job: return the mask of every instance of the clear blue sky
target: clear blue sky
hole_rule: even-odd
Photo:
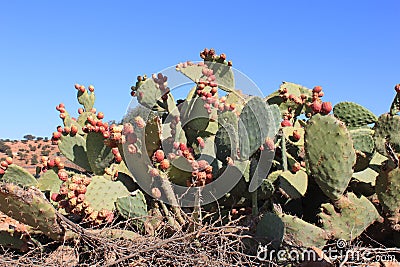
[[[130,87],[138,74],[150,74],[185,60],[199,60],[198,53],[205,47],[213,47],[220,53],[224,51],[233,62],[234,67],[248,75],[263,91],[265,95],[277,89],[283,79],[311,87],[321,84],[325,91],[325,99],[334,103],[345,100],[358,102],[378,114],[386,112],[394,95],[393,86],[400,81],[400,0],[386,1],[228,1],[150,1],[146,2],[130,1],[0,1],[0,138],[20,139],[24,135],[29,133],[38,136],[50,136],[60,122],[55,106],[63,101],[72,114],[78,107],[73,84],[95,84],[97,96],[97,108],[105,113],[107,120],[121,119],[130,101]]]

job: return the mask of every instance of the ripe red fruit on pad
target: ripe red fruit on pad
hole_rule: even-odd
[[[58,176],[60,180],[65,182],[66,181],[68,180],[68,173],[66,171],[62,170],[61,169],[58,173]]]
[[[151,168],[153,169],[150,169],[149,173],[152,177],[156,177],[159,176],[159,170],[155,168]]]
[[[161,198],[161,192],[159,188],[152,188],[152,195],[153,197],[158,199]]]
[[[294,130],[293,133],[293,139],[296,141],[300,140],[301,136],[299,132],[296,130]]]
[[[95,88],[94,87],[93,85],[89,85],[88,89],[89,89],[90,92],[93,92]]]
[[[320,112],[322,107],[322,103],[321,102],[316,100],[316,101],[313,102],[311,106],[311,110],[312,109],[314,113],[318,113]]]
[[[70,134],[71,133],[73,135],[77,134],[78,130],[78,129],[76,125],[72,125],[71,128]]]
[[[104,113],[103,112],[99,112],[97,115],[97,118],[100,120],[104,118]]]
[[[281,126],[284,127],[288,127],[292,126],[292,123],[288,120],[284,120],[281,122]]]
[[[165,159],[163,159],[160,163],[160,168],[163,170],[167,170],[170,166],[170,164],[169,160]]]
[[[53,134],[53,138],[57,140],[61,138],[61,133],[59,132],[54,132]]]
[[[157,162],[161,162],[164,159],[165,155],[163,151],[161,150],[157,150],[155,153],[154,151],[153,160]]]
[[[57,202],[60,200],[60,195],[57,193],[52,193],[51,198],[52,201]]]
[[[315,86],[312,91],[316,93],[318,93],[322,91],[322,87],[320,86]]]
[[[321,112],[326,115],[327,114],[329,114],[332,110],[332,106],[331,102],[324,102],[322,103]]]
[[[6,160],[6,161],[10,166],[13,162],[13,159],[11,157],[7,157]]]
[[[301,167],[300,163],[297,162],[293,164],[292,168],[292,172],[296,173],[297,172],[301,169]]]
[[[79,114],[81,114],[85,111],[84,110],[83,108],[79,108],[78,111]]]

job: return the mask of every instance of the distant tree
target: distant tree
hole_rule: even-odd
[[[13,154],[11,149],[8,149],[4,152],[8,155],[6,156],[13,157]]]
[[[38,164],[38,158],[36,154],[34,154],[31,159],[31,165],[35,165]]]
[[[23,137],[23,138],[27,140],[34,140],[36,137],[30,134],[28,134]]]
[[[49,141],[48,137],[44,137],[44,141],[47,142]]]
[[[51,151],[49,150],[42,150],[41,153],[42,156],[49,156]]]
[[[0,141],[0,152],[5,153],[6,153],[6,150],[11,149],[11,147],[7,145],[2,141]]]
[[[37,137],[36,140],[39,141],[43,140],[43,137]]]
[[[122,122],[122,123],[126,123],[128,122],[133,123],[135,117],[139,116],[145,119],[149,116],[149,109],[143,106],[139,105],[139,106],[129,109],[125,116],[123,117]]]

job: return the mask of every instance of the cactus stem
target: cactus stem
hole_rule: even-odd
[[[184,225],[185,223],[185,221],[183,217],[182,216],[180,208],[178,205],[177,200],[174,193],[173,189],[169,180],[165,173],[161,177],[161,186],[168,200],[171,205],[171,208],[179,224]]]

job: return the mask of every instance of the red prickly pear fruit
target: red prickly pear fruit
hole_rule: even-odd
[[[61,163],[61,158],[59,157],[57,157],[54,159],[55,165],[59,166]]]
[[[91,183],[92,179],[93,178],[87,177],[86,176],[83,180],[83,185],[87,186]]]
[[[186,144],[182,143],[179,144],[179,149],[183,151],[186,150],[187,150],[187,148]]]
[[[63,131],[63,133],[68,134],[71,132],[71,128],[66,126]]]
[[[72,135],[76,135],[78,132],[78,127],[76,125],[72,125],[71,127],[71,131],[70,134]]]
[[[78,84],[76,84],[74,85],[75,89],[79,90],[80,89],[80,85]]]
[[[264,140],[266,141],[264,142],[267,149],[270,150],[270,151],[275,149],[275,144],[273,140],[274,139],[272,139],[268,137]]]
[[[71,191],[75,191],[78,187],[78,185],[74,183],[72,183],[68,185],[68,189]]]
[[[95,88],[94,87],[93,85],[89,85],[88,89],[89,89],[90,92],[93,92]]]
[[[320,97],[320,98],[324,96],[324,91],[323,93],[322,91],[318,93],[318,97]]]
[[[66,117],[65,113],[61,113],[59,116],[60,118],[64,120]]]
[[[79,91],[83,93],[84,93],[86,89],[85,90],[85,86],[81,85],[79,87]]]
[[[300,163],[301,167],[305,168],[306,166],[306,165],[305,161],[301,161]]]
[[[318,113],[321,112],[322,107],[322,103],[321,102],[316,100],[316,101],[313,102],[311,106],[311,108],[314,113]]]
[[[63,131],[63,130],[62,126],[57,126],[57,132],[62,133]]]
[[[80,114],[84,113],[84,109],[83,108],[79,108],[78,110],[78,114]]]
[[[47,167],[50,168],[52,168],[56,165],[54,160],[49,160],[47,163]]]
[[[164,158],[165,156],[164,152],[161,150],[156,150],[158,151],[154,152],[153,159],[153,161],[160,163]]]
[[[400,84],[396,84],[394,88],[395,88],[396,93],[400,93]]]
[[[123,128],[123,132],[125,135],[134,133],[134,128],[132,124],[130,123],[125,123]]]
[[[154,168],[151,168],[149,172],[150,176],[155,177],[159,176],[159,174],[160,174],[158,169]]]
[[[52,193],[51,198],[51,200],[55,202],[59,202],[61,199],[60,195],[57,193]]]
[[[297,172],[301,169],[301,167],[300,163],[297,162],[293,164],[292,168],[292,172],[296,173]]]
[[[220,56],[221,61],[222,60],[226,60],[226,54],[222,53]]]
[[[140,128],[144,128],[146,124],[144,120],[144,119],[139,116],[138,115],[135,119],[134,118],[135,122],[139,129]]]
[[[128,152],[131,154],[136,154],[137,153],[137,149],[135,145],[134,144],[130,144],[129,146],[128,144]]]
[[[119,154],[119,149],[117,148],[112,148],[112,153],[114,156],[118,154]]]
[[[121,154],[119,154],[115,156],[115,160],[117,164],[118,163],[122,162],[123,158],[122,158]]]
[[[4,168],[8,168],[8,163],[5,161],[1,161],[0,166]]]
[[[236,104],[235,103],[231,103],[229,107],[229,108],[231,111],[235,110],[236,106]]]
[[[327,114],[329,114],[332,110],[332,106],[331,102],[324,102],[322,103],[321,112],[326,115]]]
[[[97,117],[99,120],[104,119],[104,113],[103,112],[99,112],[97,115]]]
[[[5,161],[9,164],[7,165],[11,165],[13,163],[13,159],[11,157],[7,157]]]
[[[292,123],[288,120],[286,119],[282,121],[281,124],[282,127],[288,127],[292,126]]]
[[[61,133],[59,132],[54,132],[53,134],[53,138],[56,140],[60,139],[61,137]]]
[[[209,165],[207,161],[205,160],[200,160],[199,162],[198,160],[199,170],[203,170]]]
[[[322,87],[320,86],[315,86],[312,91],[315,93],[318,93],[322,91]]]
[[[158,188],[152,188],[152,196],[157,199],[161,198],[161,194],[162,196],[160,189]]]
[[[76,190],[78,194],[85,194],[87,191],[87,187],[83,184],[79,184]]]
[[[58,168],[59,170],[60,168],[60,170],[65,168],[65,164],[63,163],[58,163],[60,164],[56,164]]]
[[[168,159],[163,159],[160,163],[160,167],[162,170],[166,170],[170,167],[170,163]]]
[[[91,113],[96,114],[97,111],[96,108],[92,108],[90,111]]]
[[[83,194],[79,194],[77,197],[77,202],[80,203],[84,201],[85,199],[85,195]]]
[[[0,175],[4,175],[5,174],[5,170],[1,168],[0,169]]]
[[[108,139],[110,137],[110,133],[107,131],[106,130],[103,134],[103,138],[106,139]]]
[[[66,171],[62,170],[61,169],[58,173],[58,176],[60,180],[65,182],[66,181],[68,180],[68,173]]]
[[[294,130],[293,133],[293,138],[295,141],[299,141],[301,137],[300,132],[299,134],[298,130]]]
[[[203,138],[201,137],[197,137],[197,141],[201,149],[203,149],[205,147],[205,143]]]
[[[68,193],[68,188],[64,186],[62,186],[61,188],[60,186],[59,194],[62,195],[67,195]]]
[[[231,212],[232,215],[237,215],[238,213],[237,209],[232,209]]]

